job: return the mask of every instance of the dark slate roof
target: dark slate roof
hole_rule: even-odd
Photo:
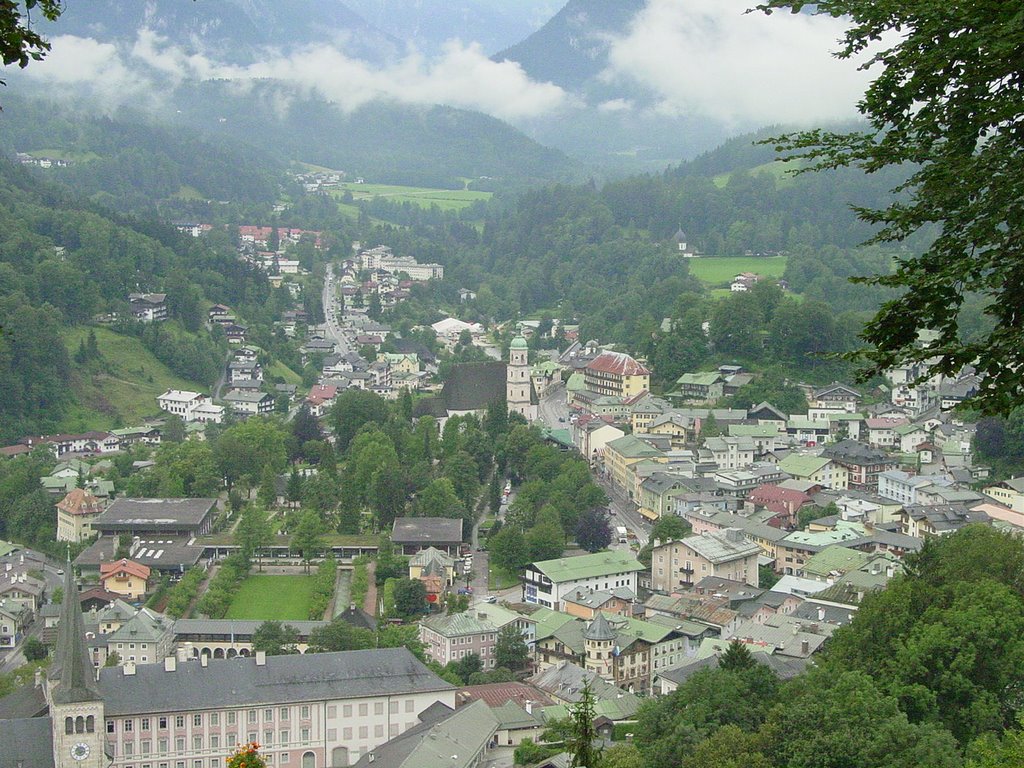
[[[894,463],[884,451],[854,440],[847,439],[828,446],[822,451],[822,456],[846,463],[860,466],[877,464]]]
[[[598,611],[596,616],[583,633],[583,638],[587,640],[598,641],[608,641],[615,640],[616,634],[609,624],[603,612]]]
[[[101,669],[99,684],[105,703],[107,717],[156,712],[186,711],[217,708],[274,705],[323,699],[399,695],[407,693],[452,690],[453,686],[439,678],[403,647],[315,654],[269,656],[261,667],[252,656],[210,660],[205,668],[198,660],[179,663],[175,671],[169,672],[160,664],[139,665],[134,675],[125,675],[122,668]]]
[[[459,518],[424,517],[420,518],[405,517],[395,519],[393,524],[392,541],[397,544],[427,544],[432,543],[453,544],[461,542],[463,537],[463,520]]]
[[[414,403],[412,417],[416,419],[426,416],[432,416],[436,418],[443,418],[447,416],[447,411],[445,407],[443,399],[439,396],[432,396],[417,399]]]
[[[217,500],[212,498],[138,499],[121,498],[116,500],[102,513],[96,519],[93,524],[94,529],[105,530],[127,530],[137,527],[154,527],[171,528],[183,526],[199,526],[215,506]]]
[[[340,619],[355,627],[360,628],[368,629],[375,632],[377,628],[377,622],[374,617],[359,607],[350,605],[349,607],[337,615],[334,619]]]
[[[0,721],[24,718],[35,718],[46,713],[48,708],[43,689],[32,684],[28,684],[16,689],[7,696],[0,698]]]
[[[0,768],[54,768],[51,718],[47,717],[25,719],[0,720]]]
[[[73,568],[67,564],[63,587],[65,598],[62,602],[54,665],[51,669],[51,674],[57,681],[52,693],[53,702],[60,704],[95,701],[100,698],[93,667],[84,641],[85,631],[80,602],[77,598],[78,590],[74,581]]]
[[[474,362],[454,365],[442,391],[442,397],[447,411],[469,411],[485,409],[492,402],[505,399],[506,393],[506,364],[502,362]]]

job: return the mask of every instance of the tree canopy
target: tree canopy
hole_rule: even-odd
[[[814,4],[814,12],[850,21],[836,56],[845,59],[869,56],[863,67],[877,72],[857,107],[869,124],[866,130],[842,134],[815,129],[778,138],[778,149],[811,161],[803,170],[855,167],[871,173],[896,166],[910,170],[885,207],[857,209],[860,217],[878,228],[871,242],[902,242],[921,230],[933,230],[935,235],[922,254],[899,256],[895,272],[865,278],[865,282],[897,289],[899,295],[885,302],[861,335],[871,345],[857,356],[868,364],[864,375],[879,373],[902,361],[928,362],[939,372],[955,376],[965,365],[973,365],[986,381],[973,403],[987,412],[1007,412],[1024,401],[1024,386],[1018,373],[1024,354],[1024,319],[1019,310],[1024,289],[1024,244],[1018,225],[1024,218],[1024,134],[1021,130],[1024,73],[1019,61],[1024,35],[1016,3],[954,4],[826,0]],[[973,294],[979,294],[995,326],[965,339],[962,310]],[[770,0],[758,6],[762,10],[788,9],[796,13],[813,4],[802,0]]]

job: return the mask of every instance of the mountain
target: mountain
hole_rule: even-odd
[[[646,5],[645,0],[571,0],[541,28],[520,42],[491,57],[496,61],[517,61],[532,79],[554,83],[570,91],[579,92],[595,85],[596,78],[607,65],[608,36],[622,34],[632,19]]]
[[[375,27],[429,55],[439,52],[446,41],[456,38],[463,43],[477,42],[486,53],[502,50],[533,33],[557,11],[561,3],[556,0],[446,0],[347,0],[347,4]]]
[[[324,99],[298,95],[281,83],[263,80],[243,95],[224,80],[184,85],[172,96],[172,123],[184,124],[212,134],[242,141],[274,155],[341,170],[381,182],[433,186],[462,186],[461,178],[475,179],[484,176],[515,182],[566,180],[581,175],[580,166],[559,151],[542,146],[508,124],[480,113],[440,106],[412,106],[386,101],[374,101],[348,114]]]
[[[68,3],[58,23],[42,26],[47,35],[63,34],[94,38],[106,42],[132,42],[140,29],[147,28],[190,51],[215,51],[218,59],[239,63],[252,61],[266,48],[292,50],[316,43],[335,43],[354,57],[377,63],[393,60],[405,51],[404,43],[373,26],[345,4],[336,0],[224,0],[194,2],[178,0],[94,0],[88,3]]]
[[[10,156],[19,153],[67,160],[70,165],[51,175],[81,195],[120,212],[148,213],[158,209],[166,216],[189,217],[189,207],[206,206],[207,201],[228,201],[242,205],[262,204],[267,207],[276,202],[287,163],[279,155],[253,152],[251,148],[220,138],[203,137],[198,131],[156,124],[151,117],[126,111],[115,116],[97,117],[94,107],[62,104],[5,93],[0,135],[0,151]]]

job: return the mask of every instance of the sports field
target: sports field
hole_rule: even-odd
[[[269,620],[307,620],[313,589],[313,577],[304,575],[262,575],[257,574],[248,577],[241,585],[225,617],[229,619]]]
[[[745,272],[751,272],[765,277],[778,278],[784,274],[787,256],[759,257],[738,257],[712,256],[687,259],[690,273],[709,286],[727,286],[736,275]]]

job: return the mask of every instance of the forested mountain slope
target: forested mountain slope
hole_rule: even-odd
[[[271,294],[265,276],[240,263],[232,249],[222,249],[182,236],[162,223],[119,218],[5,161],[0,163],[0,388],[0,439],[7,440],[29,433],[51,430],[60,424],[76,401],[70,376],[74,367],[63,340],[70,328],[88,321],[98,313],[127,311],[127,295],[133,291],[167,292],[172,321],[158,327],[123,327],[181,379],[210,385],[219,373],[223,353],[218,343],[200,330],[206,300],[233,304],[264,301]]]

